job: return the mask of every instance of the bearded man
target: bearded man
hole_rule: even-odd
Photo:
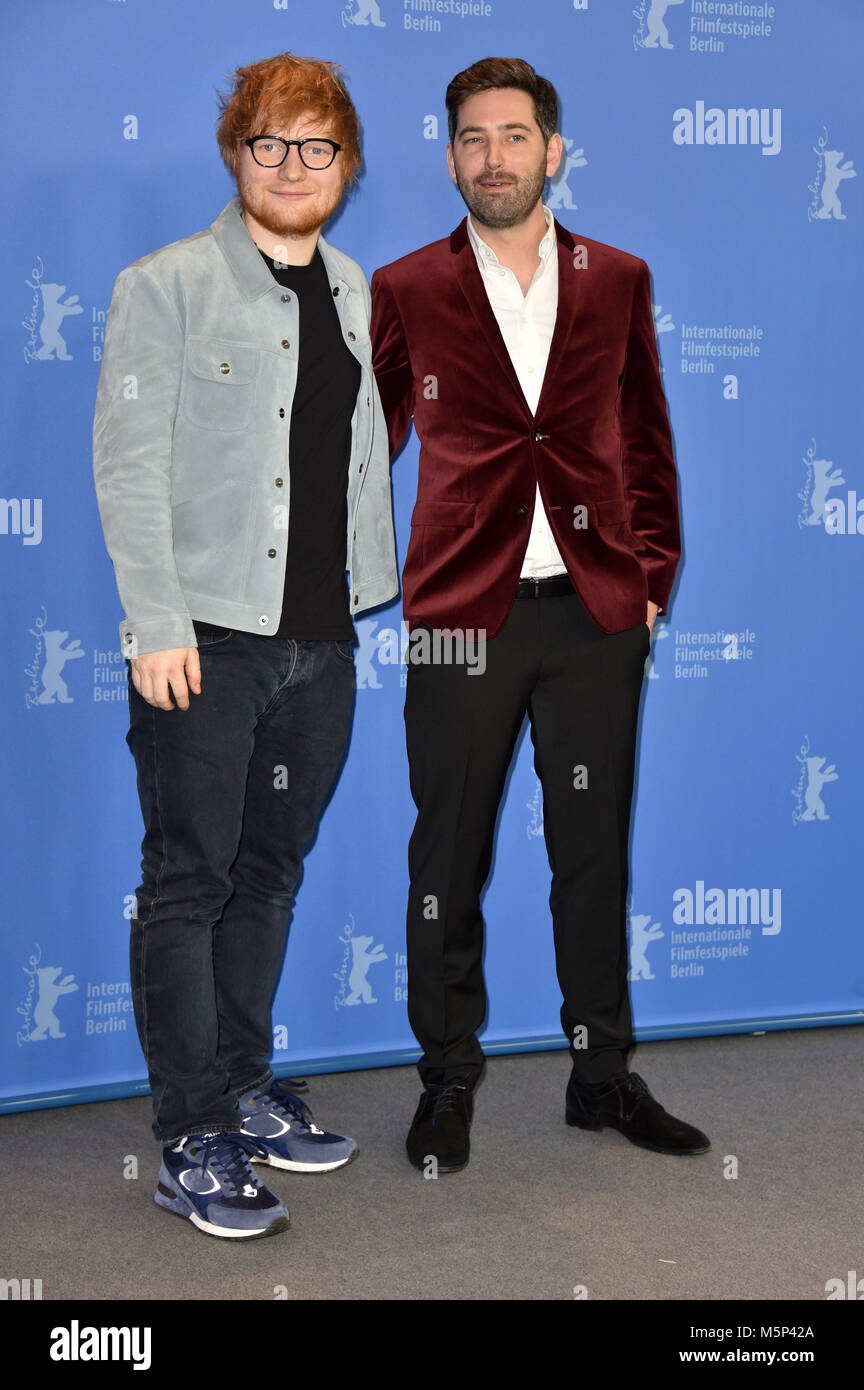
[[[633,1043],[627,983],[627,852],[639,698],[653,621],[667,605],[680,553],[676,469],[655,340],[648,267],[640,258],[562,228],[542,204],[543,183],[557,170],[562,152],[556,89],[521,59],[487,58],[456,75],[447,88],[449,172],[470,212],[452,235],[405,256],[372,276],[374,361],[394,454],[413,420],[420,442],[418,490],[403,578],[404,611],[410,628],[405,714],[411,787],[418,813],[409,849],[408,1002],[410,1023],[424,1052],[418,1067],[425,1088],[407,1138],[408,1158],[426,1174],[455,1171],[467,1164],[474,1093],[484,1066],[476,1034],[486,1016],[480,895],[490,869],[496,815],[517,736],[527,713],[543,792],[545,840],[552,873],[551,907],[564,1030],[573,1058],[564,1111],[569,1125],[594,1130],[613,1125],[636,1145],[669,1154],[702,1154],[711,1147],[706,1135],[668,1114],[628,1065]],[[519,1098],[518,1143],[531,1133],[530,1101]],[[475,652],[484,639],[485,661],[452,661],[452,652]]]
[[[153,1095],[154,1133],[164,1148],[155,1203],[215,1237],[246,1239],[275,1234],[288,1226],[287,1205],[260,1182],[253,1161],[290,1171],[329,1172],[351,1161],[357,1143],[316,1126],[302,1098],[273,1079],[271,1015],[301,863],[341,764],[354,708],[353,617],[397,593],[386,434],[371,366],[369,286],[359,266],[319,235],[361,163],[358,116],[334,64],[284,54],[239,69],[222,107],[217,139],[238,194],[207,229],[146,255],[118,275],[110,308],[94,425],[94,468],[101,518],[124,612],[120,646],[129,663],[130,730],[145,832],[131,941],[131,994]]]

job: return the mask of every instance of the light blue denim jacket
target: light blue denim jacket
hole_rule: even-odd
[[[101,520],[125,616],[120,626],[122,655],[196,645],[192,620],[273,636],[280,622],[288,537],[290,418],[297,377],[299,308],[296,295],[277,283],[242,221],[240,199],[233,199],[208,229],[148,254],[122,271],[116,280],[108,316],[94,420],[94,473]],[[371,365],[369,285],[359,265],[318,237],[346,345],[361,364],[362,376],[353,418],[347,499],[347,552],[352,616],[393,598],[398,591],[386,427]]]

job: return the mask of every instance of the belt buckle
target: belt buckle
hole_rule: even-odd
[[[541,595],[541,582],[540,578],[535,576],[530,579],[534,587],[533,598],[538,600]]]

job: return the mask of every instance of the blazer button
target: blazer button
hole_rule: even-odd
[[[281,488],[283,485],[283,479],[280,477],[275,479],[275,485]]]
[[[529,506],[523,503],[517,506],[516,511],[518,516],[523,517],[527,515],[529,510]]]
[[[355,341],[355,335],[353,332],[349,331],[347,336],[351,342]]]
[[[281,346],[286,350],[290,348],[290,342],[287,340],[281,340]]]
[[[277,554],[277,550],[270,548],[267,553],[269,558],[275,558]]]
[[[228,374],[230,371],[230,365],[224,362],[220,364],[219,370],[223,374]]]
[[[281,295],[281,302],[285,303],[290,301],[291,297],[289,293],[285,293]]]
[[[265,626],[269,624],[269,617],[265,615],[260,615],[258,621],[260,626]]]
[[[339,293],[339,285],[334,286],[332,292],[334,297],[338,297]]]
[[[284,408],[280,408],[278,413],[280,418],[284,418],[285,416],[285,412]]]
[[[535,442],[540,442],[545,437],[540,429],[535,429],[533,432],[532,437]]]

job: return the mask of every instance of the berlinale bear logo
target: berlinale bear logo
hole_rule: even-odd
[[[39,997],[34,1010],[34,1020],[37,1029],[30,1034],[30,1041],[41,1040],[49,1035],[54,1038],[61,1038],[66,1036],[62,1030],[54,1009],[57,1000],[61,995],[76,991],[79,987],[74,981],[74,975],[65,975],[62,980],[57,980],[61,967],[46,967],[38,969],[39,987]]]
[[[34,355],[38,360],[73,360],[65,341],[60,332],[60,325],[65,317],[82,313],[84,308],[78,303],[78,295],[73,295],[64,301],[60,297],[66,293],[67,285],[41,283],[39,287],[42,295],[43,316],[39,329],[41,345]]]
[[[651,923],[651,915],[642,915],[630,916],[631,932],[630,968],[628,972],[628,980],[649,979],[655,978],[647,958],[647,949],[650,944],[664,936],[660,923]]]
[[[379,943],[370,950],[373,940],[372,936],[356,936],[351,939],[353,960],[348,982],[350,993],[344,1001],[345,1005],[356,1005],[361,1002],[372,1004],[379,1002],[372,994],[367,977],[370,966],[388,958]]]

